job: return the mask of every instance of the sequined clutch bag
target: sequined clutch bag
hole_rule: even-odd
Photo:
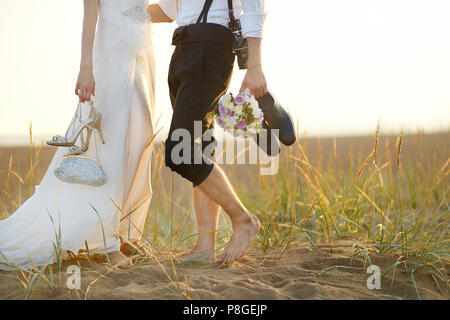
[[[62,181],[69,183],[90,185],[93,186],[101,186],[107,182],[107,177],[100,164],[96,159],[91,158],[83,156],[75,155],[69,155],[64,157],[59,167],[54,170],[55,176]]]
[[[97,133],[100,137],[101,142],[105,144],[101,126],[102,118],[100,113],[95,108],[93,99],[88,103],[89,111],[87,118],[82,114],[81,102],[79,103],[74,116],[70,124],[65,137],[57,136],[47,142],[49,145],[61,147],[68,147],[68,152],[63,158],[59,167],[54,170],[55,176],[60,180],[68,183],[89,185],[94,186],[101,186],[107,182],[107,176],[103,170],[101,164],[97,159],[82,155],[88,150],[91,138],[94,138],[92,133]],[[94,146],[98,159],[97,146],[97,142]],[[82,145],[76,145],[78,140]]]

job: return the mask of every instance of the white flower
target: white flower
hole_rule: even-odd
[[[227,117],[227,123],[229,123],[234,126],[234,124],[235,126],[237,122],[237,118],[235,117]]]
[[[236,124],[236,119],[235,117],[231,117],[225,116],[226,117],[222,117],[224,124],[223,128],[226,129],[233,129]]]
[[[261,109],[259,107],[255,107],[257,108],[254,108],[252,112],[253,116],[257,119],[261,119],[260,118],[262,115],[263,114]]]
[[[229,121],[225,121],[224,129],[232,129],[234,128],[234,124]]]
[[[251,129],[255,129],[257,125],[257,123],[256,122],[252,122],[246,126],[248,127],[246,128]]]
[[[238,114],[242,113],[243,109],[244,106],[242,105],[235,105],[233,108],[237,114]]]
[[[258,102],[253,95],[252,96],[248,98],[247,102],[249,103],[251,108],[253,109],[259,107],[259,103]]]
[[[246,88],[243,93],[244,94],[248,97],[251,97],[252,96],[249,89],[247,88]]]
[[[219,99],[219,103],[223,104],[226,107],[230,109],[234,107],[234,105],[231,98],[231,94],[229,93],[224,95]]]

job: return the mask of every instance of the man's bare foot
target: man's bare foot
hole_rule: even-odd
[[[245,254],[250,243],[260,229],[260,223],[257,217],[251,214],[250,213],[250,218],[243,221],[237,221],[233,222],[233,233],[219,261],[223,264],[227,264],[239,259]]]
[[[190,251],[190,252],[183,254],[178,255],[177,254],[176,259],[183,263],[194,262],[214,262],[215,260],[215,250],[212,248],[208,250],[208,249],[203,250],[195,248]]]
[[[133,256],[137,255],[141,257],[145,257],[150,256],[150,253],[146,247],[139,241],[135,241],[133,242],[124,242],[121,244],[120,251],[126,256]]]

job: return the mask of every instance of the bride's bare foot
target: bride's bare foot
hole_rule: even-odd
[[[209,249],[203,249],[205,250],[195,248],[190,251],[190,252],[182,254],[176,256],[176,259],[183,263],[194,262],[214,262],[215,260],[215,251],[213,248]]]
[[[250,243],[259,230],[260,228],[260,223],[257,217],[251,214],[250,213],[250,217],[246,219],[241,221],[237,221],[233,222],[233,233],[219,261],[223,264],[227,264],[239,259],[245,254],[248,247]]]
[[[150,256],[150,253],[146,247],[139,241],[135,241],[133,242],[124,242],[121,244],[120,251],[126,256],[136,256],[145,257]]]
[[[119,251],[115,251],[108,254],[109,258],[109,263],[113,266],[120,268],[127,268],[132,266],[132,263],[130,259],[122,253]]]

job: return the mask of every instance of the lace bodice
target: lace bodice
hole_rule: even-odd
[[[131,19],[133,22],[138,23],[149,23],[150,21],[150,16],[146,10],[147,8],[146,3],[142,3],[144,4],[136,4],[124,11],[122,11],[122,14]],[[147,1],[142,1],[145,2]]]
[[[148,0],[100,0],[100,17],[99,26],[97,30],[97,37],[99,45],[112,45],[112,42],[121,41],[129,45],[132,50],[140,51],[149,47],[151,40],[151,23],[150,16],[147,12]]]
[[[100,0],[100,13],[113,12],[120,13],[128,18],[132,21],[137,24],[150,23],[150,16],[147,12],[148,0]]]

